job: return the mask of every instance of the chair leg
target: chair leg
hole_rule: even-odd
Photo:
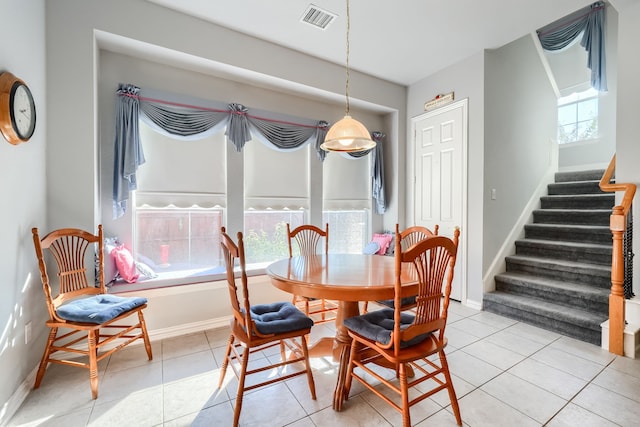
[[[403,427],[411,427],[410,416],[410,411],[408,395],[408,388],[407,379],[406,364],[400,362],[398,370],[401,394],[401,402],[403,423]]]
[[[315,382],[312,374],[306,337],[302,336],[300,339],[304,357],[305,359],[305,364],[306,368],[309,387],[311,392],[311,396],[313,400],[316,400]]]
[[[235,338],[233,334],[231,334],[228,343],[226,352],[221,369],[220,373],[220,377],[218,387],[218,389],[220,389],[223,383],[228,365],[232,346]]]
[[[233,426],[237,427],[239,423],[239,419],[241,411],[246,373],[248,366],[249,357],[250,349],[247,345],[244,350],[243,354],[241,370],[238,387],[236,400],[234,414],[234,421]]]
[[[441,362],[441,366],[444,374],[452,409],[456,418],[457,425],[462,426],[462,423],[459,406],[456,394],[453,385],[451,377],[449,370],[448,363],[445,354],[442,349],[439,353],[439,357]]]
[[[34,386],[34,389],[38,389],[40,385],[47,368],[48,364],[48,360],[51,353],[51,349],[56,337],[58,329],[59,328],[55,327],[50,329],[50,331],[45,350],[42,357],[38,370]]]
[[[352,381],[352,375],[354,367],[354,361],[356,356],[357,350],[357,343],[354,339],[351,344],[348,368],[346,375],[344,389],[343,394],[343,398],[345,401],[348,400],[349,395]]]
[[[145,343],[145,348],[148,356],[148,360],[152,360],[153,358],[151,345],[144,317],[142,310],[139,310],[138,313],[139,322],[141,331],[142,331],[144,343]]]
[[[97,345],[96,338],[98,334],[98,330],[94,331],[89,331],[88,334],[89,367],[89,373],[92,396],[93,399],[97,399],[98,395],[98,379],[97,356]]]
[[[284,340],[280,340],[280,346],[281,358],[282,362],[285,362],[287,360],[286,355],[285,345]]]

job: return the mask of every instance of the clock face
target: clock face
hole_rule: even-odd
[[[35,108],[35,104],[31,93],[26,85],[19,83],[15,83],[13,90],[13,95],[11,98],[11,114],[12,124],[16,132],[21,139],[27,140],[33,135],[35,128],[36,115]]]

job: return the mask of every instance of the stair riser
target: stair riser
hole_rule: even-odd
[[[564,260],[569,261],[593,263],[600,265],[611,265],[612,257],[611,250],[605,251],[594,252],[586,250],[577,249],[570,247],[565,248],[554,246],[533,246],[523,245],[516,242],[516,254]]]
[[[553,300],[554,302],[571,307],[578,308],[600,313],[604,315],[608,315],[608,298],[605,296],[597,296],[590,294],[582,294],[570,290],[564,291],[560,289],[548,287],[539,284],[521,283],[517,283],[503,280],[498,276],[496,276],[496,289],[505,292],[520,295],[525,295],[541,299]]]
[[[564,195],[587,194],[606,194],[599,188],[599,182],[595,181],[588,181],[584,182],[556,183],[548,185],[548,195]]]
[[[605,195],[607,196],[589,197],[588,196],[582,197],[578,196],[574,197],[568,196],[541,196],[541,209],[611,209],[615,203],[615,196]]]
[[[539,224],[557,224],[580,225],[609,226],[611,212],[594,213],[577,211],[568,213],[558,213],[550,211],[543,211],[539,210],[533,212],[533,222]]]
[[[611,279],[610,275],[604,276],[598,271],[586,269],[579,271],[572,271],[558,266],[558,268],[550,268],[546,265],[530,264],[525,264],[511,261],[507,256],[506,263],[506,272],[519,272],[532,274],[540,277],[544,277],[557,280],[561,280],[593,286],[599,287],[608,290],[611,286]]]
[[[572,242],[602,244],[612,244],[612,235],[609,229],[597,230],[582,229],[578,230],[567,228],[555,228],[541,227],[534,224],[527,224],[525,227],[525,238]]]
[[[595,329],[591,329],[576,325],[563,321],[560,315],[551,318],[517,308],[495,303],[490,300],[485,300],[483,304],[484,310],[530,324],[565,335],[600,346],[601,344],[601,331],[599,326]]]
[[[587,181],[600,181],[604,173],[604,170],[591,170],[587,171],[560,172],[555,174],[554,179],[556,183],[564,182]]]

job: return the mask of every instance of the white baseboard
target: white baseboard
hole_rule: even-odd
[[[482,302],[475,301],[468,299],[467,298],[464,305],[470,308],[481,311],[482,309]]]
[[[37,373],[39,362],[38,364],[17,388],[9,400],[5,404],[0,411],[0,426],[5,426],[18,410],[32,389]]]
[[[161,340],[178,336],[204,331],[206,330],[226,327],[228,328],[231,316],[224,316],[218,318],[182,325],[175,326],[161,329],[162,330],[149,331],[149,336],[151,341]],[[137,341],[137,343],[142,343],[142,341]]]
[[[624,328],[623,337],[623,356],[634,359],[640,356],[640,325],[628,323]],[[609,320],[607,320],[601,324],[601,346],[603,349],[608,351],[609,347]]]

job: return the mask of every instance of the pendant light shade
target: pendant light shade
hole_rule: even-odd
[[[371,139],[370,134],[364,125],[347,114],[344,118],[334,124],[329,130],[321,147],[324,151],[353,152],[367,150],[375,147],[376,143]]]
[[[349,63],[349,46],[350,24],[350,9],[349,0],[346,1],[347,19],[346,46],[346,77],[345,88],[346,108],[345,117],[333,125],[327,133],[324,141],[320,147],[325,151],[348,152],[355,152],[368,150],[376,147],[376,142],[372,140],[369,132],[364,125],[350,116],[349,109],[349,78],[350,74]]]

